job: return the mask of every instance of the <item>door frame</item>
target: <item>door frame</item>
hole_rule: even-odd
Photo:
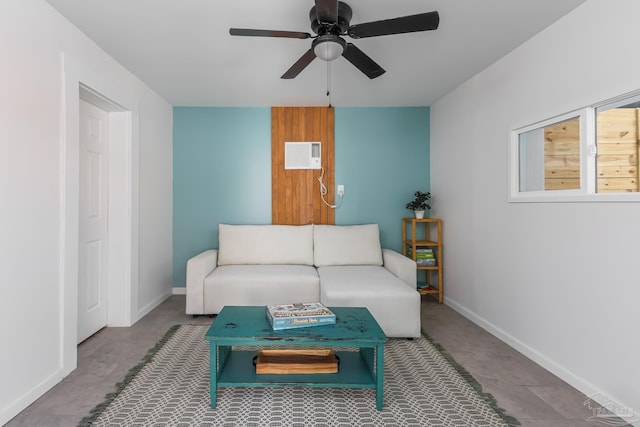
[[[60,297],[60,359],[63,377],[77,368],[78,269],[79,238],[79,167],[80,163],[79,110],[80,98],[98,106],[109,113],[108,166],[109,206],[108,235],[107,326],[131,326],[136,320],[137,295],[138,207],[138,145],[137,112],[128,106],[126,91],[111,82],[106,82],[103,73],[62,54],[63,76],[61,139],[61,199]]]

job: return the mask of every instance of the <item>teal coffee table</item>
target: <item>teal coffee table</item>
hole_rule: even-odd
[[[376,403],[378,411],[382,409],[383,401],[384,344],[387,339],[381,328],[366,308],[340,307],[330,307],[336,316],[336,324],[274,331],[267,320],[265,306],[224,306],[207,332],[204,339],[210,342],[210,386],[211,408],[216,409],[217,387],[307,387],[330,388],[370,388],[376,390]],[[253,358],[258,352],[235,349],[234,346],[280,346],[293,347],[303,345],[334,348],[339,359],[338,373],[306,374],[256,374]],[[340,347],[358,348],[360,351],[339,351]]]

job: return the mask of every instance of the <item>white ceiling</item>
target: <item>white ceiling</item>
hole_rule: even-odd
[[[387,71],[372,81],[342,57],[330,63],[331,98],[327,96],[328,78],[327,63],[316,58],[295,80],[284,80],[279,77],[311,46],[311,40],[229,36],[229,27],[311,32],[308,15],[314,0],[46,0],[118,61],[174,106],[311,106],[331,104],[335,106],[422,106],[429,105],[581,4],[585,0],[345,0],[353,10],[351,25],[436,10],[440,13],[440,28],[434,31],[353,40],[346,37]]]

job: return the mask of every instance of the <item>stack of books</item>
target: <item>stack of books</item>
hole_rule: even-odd
[[[416,264],[423,267],[430,266],[437,266],[435,255],[432,249],[424,247],[416,247]],[[412,251],[409,247],[408,252],[409,257],[413,257]]]
[[[321,303],[317,302],[303,303],[288,304],[270,305],[266,306],[266,315],[273,329],[277,330],[306,327],[336,324],[336,317],[334,313]]]
[[[261,349],[255,357],[256,374],[305,374],[338,373],[338,359],[332,349],[296,349]]]

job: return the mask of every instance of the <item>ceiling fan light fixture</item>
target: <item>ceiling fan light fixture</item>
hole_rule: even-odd
[[[335,36],[320,36],[313,42],[313,49],[316,57],[326,61],[331,61],[336,59],[341,56],[346,48],[346,42],[342,38]]]
[[[327,68],[332,61],[342,56],[370,79],[376,78],[385,73],[384,69],[366,54],[352,43],[348,43],[340,36],[347,36],[355,39],[436,30],[439,25],[439,13],[435,11],[351,25],[352,8],[342,1],[334,0],[314,0],[315,5],[309,10],[309,18],[311,25],[311,29],[316,36],[306,32],[292,31],[231,28],[229,33],[233,36],[277,37],[303,39],[313,38],[311,46],[280,78],[285,79],[293,79],[310,64],[316,57],[327,62]]]

